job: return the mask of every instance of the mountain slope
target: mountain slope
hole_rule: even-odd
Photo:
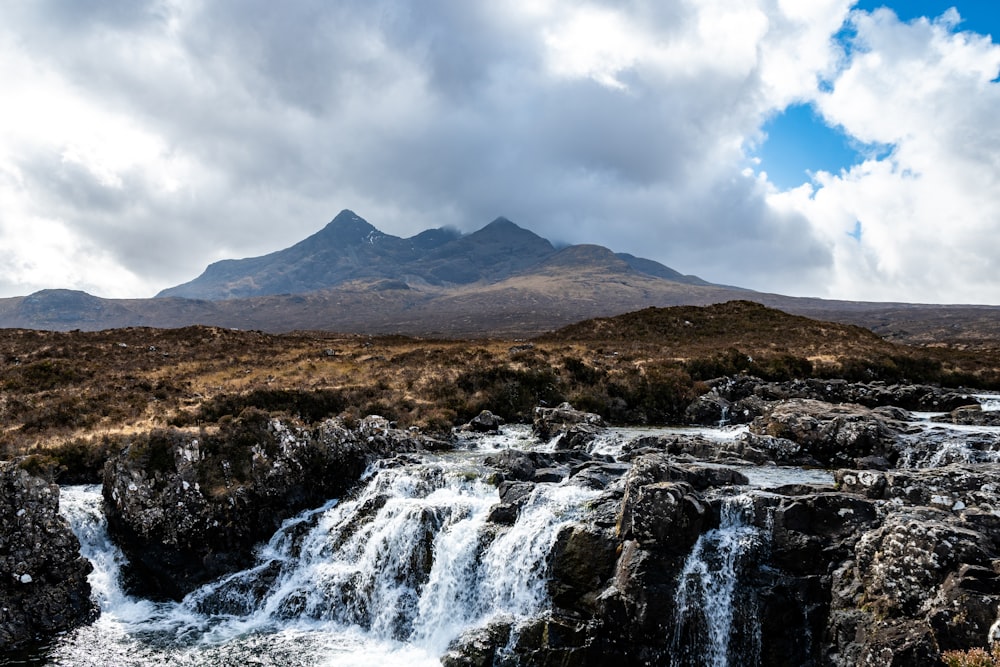
[[[350,281],[382,279],[429,286],[456,286],[482,282],[489,283],[532,272],[536,267],[568,250],[557,251],[549,241],[501,217],[468,236],[444,229],[428,230],[407,240],[385,234],[349,210],[344,210],[317,233],[290,247],[261,257],[215,262],[202,275],[189,282],[160,292],[157,297],[180,297],[214,300],[308,292],[337,287]],[[685,276],[653,261],[621,255],[615,270],[622,273],[635,272],[665,279],[709,285],[699,279]]]
[[[448,337],[533,336],[589,318],[608,317],[653,306],[702,306],[736,300],[753,301],[797,315],[863,326],[888,339],[923,344],[946,342],[977,347],[1000,345],[1000,307],[870,303],[788,297],[709,283],[694,276],[685,276],[661,264],[593,245],[575,245],[557,249],[543,238],[501,217],[468,236],[449,229],[427,230],[407,240],[383,233],[350,211],[344,211],[319,232],[286,249],[262,257],[216,262],[194,281],[163,291],[154,299],[103,299],[72,290],[46,290],[24,297],[0,299],[0,327],[57,330],[96,330],[137,326],[173,328],[197,324],[275,332],[311,329],[349,333],[385,333]]]

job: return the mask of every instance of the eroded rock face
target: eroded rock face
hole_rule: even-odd
[[[5,651],[15,649],[92,620],[98,612],[90,598],[91,590],[86,577],[92,569],[90,562],[80,556],[80,544],[67,523],[58,512],[59,488],[32,476],[11,462],[0,462],[0,660]]]
[[[836,475],[841,490],[874,499],[884,517],[857,539],[853,554],[835,571],[831,599],[829,662],[835,665],[876,664],[936,664],[942,651],[988,645],[990,628],[996,622],[1000,601],[1000,518],[996,513],[1000,499],[1000,471],[996,467],[963,465],[920,470],[868,471],[841,470]]]
[[[381,417],[368,417],[353,430],[332,419],[310,430],[270,418],[263,413],[246,413],[214,435],[197,436],[177,431],[159,431],[135,440],[105,466],[103,494],[110,533],[129,558],[131,589],[153,597],[179,598],[202,583],[251,563],[253,545],[270,537],[285,518],[346,491],[358,479],[372,460],[395,453],[437,447],[441,443],[393,428]]]

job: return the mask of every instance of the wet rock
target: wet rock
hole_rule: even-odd
[[[603,490],[620,480],[631,467],[620,463],[610,463],[598,461],[588,461],[572,467],[570,471],[570,483],[597,490]]]
[[[442,667],[493,667],[496,663],[497,654],[500,649],[508,644],[512,629],[512,624],[508,621],[498,621],[481,628],[471,629],[452,642],[447,651],[441,658]]]
[[[286,517],[347,491],[375,458],[436,445],[421,436],[395,429],[381,417],[365,418],[352,430],[334,419],[308,429],[268,417],[265,413],[248,411],[215,434],[197,437],[181,431],[159,431],[136,437],[105,466],[103,495],[110,533],[129,558],[127,581],[133,591],[159,598],[179,598],[197,586],[220,575],[251,564],[254,544],[270,537]]]
[[[686,552],[693,545],[707,520],[707,506],[691,484],[683,480],[687,475],[685,471],[669,464],[662,456],[648,456],[637,459],[626,478],[618,531],[619,537],[624,540],[635,540],[645,549],[678,552]]]
[[[944,415],[935,416],[931,418],[932,422],[976,426],[1000,426],[1000,411],[984,411],[978,404],[959,407],[951,411]]]
[[[831,570],[853,554],[854,546],[864,531],[876,524],[879,514],[875,505],[870,501],[844,494],[824,492],[784,499],[774,508],[771,520],[771,563],[790,576],[828,575]]]
[[[685,423],[709,426],[715,426],[733,423],[732,403],[713,391],[698,397],[685,410],[684,417]],[[737,418],[741,415],[737,414]]]
[[[480,433],[498,433],[504,422],[503,419],[488,410],[483,410],[480,414],[475,417],[467,424],[462,429]]]
[[[827,403],[810,399],[790,399],[773,404],[767,414],[754,420],[750,428],[753,433],[789,439],[799,444],[813,457],[823,465],[836,466],[867,456],[875,455],[893,459],[898,455],[894,447],[897,436],[906,426],[860,405]]]
[[[535,471],[533,478],[533,481],[537,483],[557,483],[562,481],[566,476],[566,470],[559,468],[543,468]]]
[[[516,522],[521,510],[530,498],[535,486],[533,482],[517,481],[508,481],[500,482],[498,489],[500,502],[492,507],[487,517],[488,522],[504,525],[512,525]]]
[[[496,473],[490,477],[497,484],[505,480],[543,482],[560,482],[568,475],[569,466],[592,460],[586,454],[575,450],[551,453],[508,449],[484,458],[484,465],[496,468]]]
[[[574,409],[569,403],[564,403],[554,408],[536,407],[534,412],[533,429],[536,436],[545,440],[551,439],[561,432],[565,432],[572,426],[585,424],[595,427],[604,427],[605,423],[599,415]]]
[[[593,616],[598,608],[597,599],[614,573],[618,546],[613,530],[582,526],[569,526],[560,531],[552,551],[552,565],[548,588],[553,601],[559,608],[580,614],[588,618]]]
[[[565,450],[586,450],[590,444],[594,441],[601,431],[602,427],[589,423],[578,423],[567,428],[560,438],[556,441],[555,445],[556,451]]]
[[[80,555],[80,544],[67,523],[58,512],[59,488],[29,474],[12,462],[0,462],[0,662],[5,651],[15,650],[92,620],[98,612],[90,598],[91,589],[86,577],[92,569],[91,563]]]

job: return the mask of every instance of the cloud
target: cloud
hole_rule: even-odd
[[[938,19],[901,23],[891,11],[853,14],[855,55],[839,74],[830,90],[815,97],[824,118],[860,141],[893,146],[887,156],[869,160],[842,174],[820,174],[814,188],[774,195],[772,202],[805,215],[834,248],[834,269],[830,292],[850,298],[865,299],[997,303],[1000,299],[1000,276],[990,269],[1000,255],[1000,198],[1000,129],[993,120],[1000,105],[1000,85],[992,81],[1000,70],[1000,47],[983,36],[954,30],[959,18],[953,9]],[[847,236],[860,221],[862,234],[859,240]]]
[[[10,251],[0,282],[0,295],[21,294],[43,287],[81,287],[105,296],[144,296],[189,279],[214,259],[262,254],[296,243],[348,206],[388,233],[404,236],[445,224],[469,231],[502,214],[558,242],[595,243],[654,259],[709,280],[788,293],[854,294],[866,280],[883,280],[885,294],[916,295],[907,285],[922,235],[906,246],[881,243],[901,215],[888,202],[909,202],[909,178],[962,180],[946,191],[966,208],[991,208],[988,141],[976,157],[967,131],[991,131],[973,106],[989,107],[989,41],[955,34],[945,24],[900,25],[885,14],[852,13],[860,50],[850,57],[835,38],[850,10],[851,0],[753,0],[590,2],[559,0],[483,3],[431,0],[417,7],[394,0],[361,3],[164,0],[80,3],[53,0],[17,5],[0,31],[0,72],[13,98],[0,112],[0,241]],[[804,190],[782,194],[757,173],[746,157],[768,119],[792,103],[811,102],[853,137],[895,144],[892,160],[842,175],[825,175]],[[964,80],[967,119],[937,114],[912,108],[950,92]],[[922,67],[921,85],[879,77],[877,58],[887,58],[900,78]],[[895,123],[874,103],[897,93],[907,121]],[[25,231],[34,225],[72,241],[59,246]],[[846,236],[858,219],[864,226],[860,243]],[[989,227],[985,211],[976,226],[963,217],[965,230]],[[942,151],[962,159],[933,167]],[[887,138],[882,125],[910,133]],[[873,100],[857,109],[853,97]],[[937,46],[920,59],[924,43]]]

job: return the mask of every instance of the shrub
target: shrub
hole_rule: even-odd
[[[216,422],[225,415],[236,416],[249,408],[269,412],[282,412],[297,416],[307,422],[316,422],[336,415],[346,409],[349,403],[342,390],[326,389],[310,391],[295,389],[268,389],[255,389],[245,394],[228,394],[217,396],[201,405],[198,412],[198,419],[205,422]]]
[[[83,382],[91,376],[90,372],[64,361],[47,359],[27,364],[20,368],[19,372],[6,380],[5,385],[8,390],[33,392],[50,390]]]
[[[944,664],[948,667],[1000,667],[1000,644],[993,646],[992,650],[988,652],[982,648],[973,648],[966,651],[962,651],[954,650],[943,653],[942,657]]]

